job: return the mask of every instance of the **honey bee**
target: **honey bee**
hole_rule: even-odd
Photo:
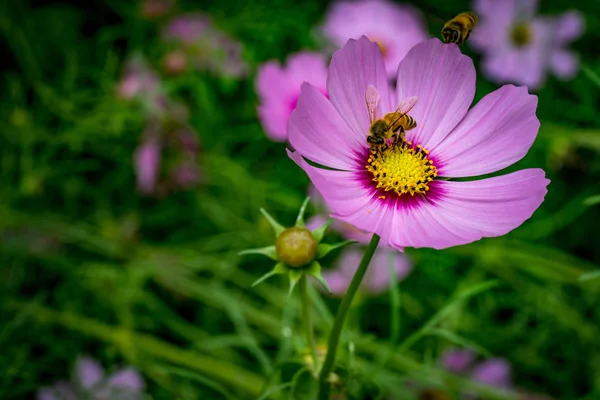
[[[464,12],[459,14],[444,24],[441,34],[445,43],[455,43],[459,46],[467,40],[471,32],[478,22],[478,18],[476,14],[472,12]]]
[[[370,121],[369,136],[367,136],[367,142],[371,145],[375,145],[380,146],[384,145],[387,140],[398,134],[402,135],[405,131],[410,130],[415,128],[417,124],[415,120],[407,114],[415,105],[417,101],[417,97],[411,97],[404,99],[395,111],[387,114],[381,119],[376,119],[376,113],[380,98],[380,95],[374,86],[368,85],[366,92],[366,103]]]

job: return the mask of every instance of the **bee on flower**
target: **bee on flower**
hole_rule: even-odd
[[[499,171],[521,159],[532,145],[540,125],[536,115],[537,97],[528,93],[527,88],[507,85],[487,95],[470,110],[475,91],[475,70],[471,59],[461,53],[456,44],[443,44],[437,39],[428,40],[413,47],[399,65],[396,90],[390,87],[381,50],[376,43],[363,37],[358,40],[352,39],[334,55],[329,67],[327,83],[328,98],[312,85],[304,82],[297,106],[288,123],[288,135],[293,150],[287,153],[307,174],[332,211],[331,216],[365,231],[379,235],[384,243],[401,250],[405,247],[429,247],[441,249],[508,233],[528,219],[543,201],[549,181],[542,169],[527,169],[489,178],[455,182],[452,178],[474,177]],[[409,113],[417,126],[390,140],[375,155],[367,139],[371,122],[365,97],[371,85],[380,94],[375,117],[379,119],[396,109],[404,99],[415,97],[419,99]]]

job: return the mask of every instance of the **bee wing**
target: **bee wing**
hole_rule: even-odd
[[[371,124],[376,118],[376,111],[380,99],[380,95],[377,89],[373,85],[369,85],[366,90],[365,96],[367,108]]]
[[[396,114],[397,113],[404,115],[411,111],[414,106],[416,105],[418,97],[414,96],[406,98],[402,101],[396,110]]]

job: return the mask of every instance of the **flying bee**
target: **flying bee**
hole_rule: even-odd
[[[459,46],[467,40],[471,32],[478,22],[478,18],[476,14],[472,12],[464,12],[459,14],[444,24],[441,34],[445,43],[455,43]]]
[[[380,98],[380,94],[374,86],[368,85],[366,92],[366,103],[370,121],[369,136],[367,136],[367,142],[371,145],[375,145],[380,146],[384,145],[386,141],[399,133],[401,135],[406,131],[416,127],[416,120],[407,114],[415,105],[418,99],[415,96],[404,99],[395,111],[387,114],[381,119],[376,119],[376,113]]]

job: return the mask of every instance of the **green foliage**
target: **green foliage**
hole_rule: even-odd
[[[0,102],[0,353],[0,399],[31,398],[39,388],[68,377],[78,354],[90,354],[109,369],[130,364],[141,370],[147,383],[147,399],[310,399],[317,383],[305,358],[309,353],[300,329],[298,303],[288,296],[288,283],[279,275],[251,289],[251,284],[273,267],[273,261],[261,256],[238,256],[241,249],[262,248],[262,254],[272,254],[273,229],[257,210],[267,208],[278,221],[293,221],[306,195],[308,178],[286,155],[284,145],[267,140],[257,119],[253,77],[241,81],[193,71],[163,80],[166,94],[189,105],[191,124],[203,145],[202,162],[206,179],[200,186],[161,197],[142,197],[136,191],[133,158],[148,116],[139,103],[120,100],[114,92],[125,58],[136,51],[145,54],[158,69],[164,49],[159,39],[159,22],[140,19],[136,3],[110,0],[91,2],[1,2],[0,30],[3,53]],[[544,167],[552,182],[545,202],[532,219],[504,238],[489,239],[440,252],[426,249],[406,250],[415,262],[414,273],[383,296],[359,299],[344,333],[335,372],[343,383],[335,389],[352,399],[415,398],[409,388],[418,385],[476,391],[485,399],[511,397],[440,370],[435,360],[448,347],[469,347],[483,357],[500,356],[510,360],[516,386],[562,399],[595,399],[600,397],[600,313],[597,306],[600,291],[599,202],[600,184],[599,59],[600,6],[595,1],[572,4],[586,14],[587,34],[573,46],[580,55],[583,69],[570,83],[551,78],[538,93],[542,129],[533,149],[515,168]],[[295,50],[318,48],[311,29],[319,23],[327,6],[326,2],[250,2],[227,0],[205,5],[217,25],[242,41],[253,72],[267,59],[282,59]],[[339,301],[310,288],[317,344],[325,345]],[[439,31],[441,19],[470,7],[467,2],[411,1],[424,10],[432,35]],[[544,11],[560,13],[568,6],[561,0],[542,0]],[[477,99],[497,87],[478,76]],[[197,3],[181,1],[181,10],[195,10]],[[326,269],[337,254],[334,250],[321,264]],[[318,248],[323,256],[336,246]],[[337,243],[329,232],[324,242]]]

